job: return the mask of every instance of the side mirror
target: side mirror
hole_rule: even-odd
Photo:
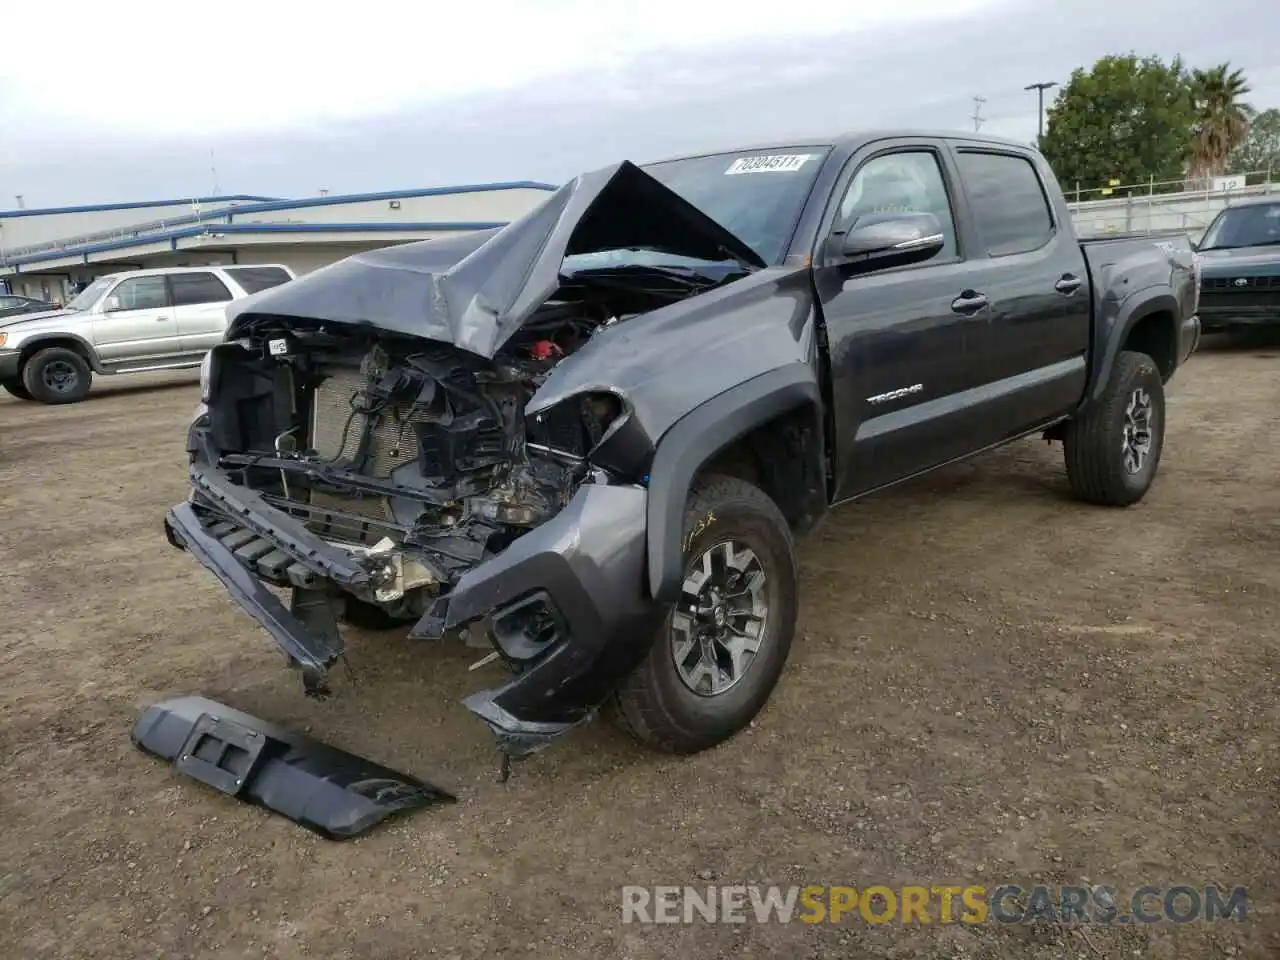
[[[121,310],[122,308],[121,302],[119,297],[115,295],[111,295],[104,300],[103,312],[108,313]]]
[[[855,227],[847,232],[840,241],[839,252],[853,271],[859,272],[920,262],[935,256],[945,245],[944,231],[937,217],[929,213],[914,213],[896,212],[873,214],[860,218]]]

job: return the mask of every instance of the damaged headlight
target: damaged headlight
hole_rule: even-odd
[[[606,391],[592,391],[565,398],[530,416],[526,423],[526,436],[529,447],[561,458],[587,461],[621,479],[634,481],[642,476],[652,455],[652,444],[639,426],[629,403],[620,395]]]

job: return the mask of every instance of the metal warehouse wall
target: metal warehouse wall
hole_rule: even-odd
[[[137,257],[126,261],[59,268],[57,273],[38,275],[17,274],[5,277],[13,294],[43,299],[62,300],[68,299],[69,280],[86,281],[103,274],[156,267],[278,263],[286,264],[299,276],[361,251],[387,245],[378,241],[362,244],[289,244],[275,245],[255,244],[233,250],[210,251],[194,251],[173,255]]]
[[[288,265],[298,275],[308,273],[358,252],[387,244],[374,241],[363,244],[282,244],[278,245],[256,244],[219,251],[194,251],[173,255],[142,258],[127,266],[120,264],[93,264],[93,270],[97,275],[140,266],[146,268],[174,266],[228,265],[235,263],[243,265],[271,263]]]
[[[103,231],[192,214],[194,210],[189,200],[170,204],[151,206],[133,206],[103,210],[88,210],[72,208],[67,212],[9,211],[0,213],[0,247],[10,249],[93,234]],[[222,200],[201,204],[201,210],[206,211],[240,204],[246,201],[230,201]]]
[[[307,205],[287,206],[281,201],[281,209],[236,213],[232,222],[237,224],[324,223],[374,223],[505,222],[522,215],[547,198],[548,191],[518,188],[503,190],[460,192],[415,197],[406,196],[332,203],[311,201]]]
[[[65,278],[44,276],[40,277],[26,277],[18,275],[6,277],[10,289],[13,294],[47,300],[60,300],[65,297],[66,289],[66,283]]]

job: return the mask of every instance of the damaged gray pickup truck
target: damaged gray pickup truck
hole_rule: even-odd
[[[790,651],[800,596],[793,539],[813,528],[831,506],[1029,434],[1063,442],[1070,488],[1084,501],[1122,507],[1142,498],[1158,470],[1165,428],[1164,386],[1197,345],[1198,267],[1185,239],[1077,241],[1057,182],[1039,153],[1023,145],[980,136],[902,132],[871,134],[694,156],[641,166],[621,163],[575,178],[506,228],[362,253],[231,306],[227,339],[211,351],[202,374],[202,404],[189,430],[191,495],[166,516],[167,537],[208,567],[299,668],[308,694],[327,695],[329,670],[344,653],[342,623],[404,625],[413,639],[480,638],[507,679],[464,702],[493,729],[507,757],[525,756],[607,707],[633,734],[662,749],[688,753],[715,745],[747,725],[771,694]]]

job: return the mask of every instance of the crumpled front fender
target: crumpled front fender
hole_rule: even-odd
[[[646,589],[645,554],[647,490],[639,486],[584,483],[561,513],[516,540],[500,554],[464,575],[444,602],[446,610],[433,609],[413,631],[422,636],[489,617],[492,638],[499,653],[521,673],[504,687],[483,691],[468,698],[465,705],[488,722],[510,754],[518,755],[532,751],[590,716],[621,680],[646,657],[668,608],[651,600]],[[557,628],[540,650],[502,628],[505,619],[516,615],[536,603]]]

